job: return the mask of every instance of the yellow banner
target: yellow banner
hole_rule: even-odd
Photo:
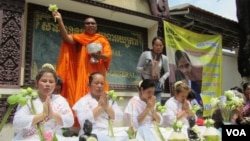
[[[208,35],[195,33],[185,29],[172,24],[168,22],[164,21],[164,30],[166,49],[170,64],[170,71],[171,71],[169,79],[171,91],[173,95],[173,85],[176,81],[181,80],[186,81],[195,92],[197,101],[204,107],[204,111],[203,116],[209,116],[207,111],[211,109],[210,100],[211,97],[219,97],[222,93],[222,35]]]

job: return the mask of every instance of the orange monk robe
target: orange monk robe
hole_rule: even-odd
[[[102,35],[98,34],[92,35],[88,35],[83,33],[81,34],[73,34],[73,39],[82,46],[78,48],[72,45],[63,42],[60,50],[59,57],[56,69],[57,73],[62,79],[64,83],[61,94],[67,99],[71,107],[82,97],[86,95],[89,91],[88,86],[88,79],[90,74],[94,72],[99,72],[103,74],[106,79],[106,72],[110,65],[112,58],[112,52],[110,44],[108,40]],[[102,46],[102,54],[108,57],[106,60],[100,59],[99,62],[94,64],[90,63],[90,59],[91,57],[88,53],[86,45],[90,43],[100,43]],[[107,78],[105,81],[105,91],[109,90]]]

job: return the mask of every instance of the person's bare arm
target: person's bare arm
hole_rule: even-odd
[[[101,105],[98,105],[95,109],[94,107],[93,114],[95,119],[98,117],[102,110],[103,110]]]
[[[137,119],[139,123],[143,122],[146,117],[150,111],[152,109],[150,107],[146,107],[146,109],[139,115]]]
[[[32,121],[32,125],[35,125],[40,122],[44,120],[46,116],[47,115],[43,112],[44,113],[37,114],[35,115]]]
[[[145,119],[149,112],[151,112],[153,118],[156,122],[160,122],[160,116],[159,116],[154,108],[154,106],[156,102],[156,98],[157,97],[153,96],[147,101],[147,105],[145,109],[138,117],[138,122],[141,123],[144,119],[145,121]]]
[[[178,113],[176,119],[177,117],[177,120],[183,117],[184,116],[194,116],[194,115],[191,111],[189,107],[189,104],[187,100],[185,100],[185,101],[182,105],[182,111],[181,111]]]
[[[70,44],[75,45],[76,43],[73,39],[73,37],[67,33],[67,31],[63,22],[62,16],[61,15],[58,11],[54,11],[53,13],[52,11],[52,14],[57,20],[59,26],[62,39],[66,42]]]
[[[115,113],[114,115],[114,111],[110,105],[109,106],[108,95],[105,93],[101,95],[99,100],[98,103],[99,103],[97,107],[94,109],[93,113],[95,118],[99,115],[102,110],[104,110],[108,115],[111,119],[114,119]]]
[[[160,116],[155,109],[152,111],[152,113],[153,119],[158,123],[160,123],[161,117]]]

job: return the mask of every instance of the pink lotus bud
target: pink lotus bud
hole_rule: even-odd
[[[47,131],[43,133],[43,136],[46,141],[53,141],[53,136],[52,132]]]

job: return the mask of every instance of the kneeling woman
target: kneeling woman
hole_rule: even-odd
[[[154,122],[156,122],[160,125],[162,123],[162,119],[161,114],[157,112],[156,107],[156,97],[154,96],[155,88],[155,82],[150,79],[144,79],[139,85],[139,96],[133,96],[129,101],[125,109],[125,114],[130,122],[134,125],[137,130],[137,137],[138,139],[142,138],[145,141],[149,141],[156,140],[157,137],[154,135],[156,135],[152,129],[154,129]]]
[[[14,116],[13,125],[16,128],[21,129],[14,138],[13,141],[20,141],[18,140],[27,141],[38,141],[42,140],[44,133],[52,135],[57,135],[58,139],[62,141],[63,135],[62,137],[62,132],[61,128],[67,128],[72,126],[74,122],[73,114],[66,99],[60,95],[52,94],[56,86],[57,76],[55,71],[52,65],[48,64],[49,65],[44,65],[36,77],[36,83],[38,90],[38,96],[36,99],[32,99],[33,106],[29,100],[26,105],[19,107]],[[44,132],[42,133],[40,131]]]
[[[73,107],[73,109],[76,113],[79,122],[81,126],[81,131],[80,129],[79,135],[80,135],[84,134],[83,127],[85,120],[89,120],[93,125],[93,133],[97,135],[98,139],[98,141],[113,141],[112,135],[111,134],[111,138],[108,133],[110,125],[109,127],[109,121],[114,122],[118,122],[122,121],[123,117],[123,113],[121,109],[119,107],[116,101],[111,100],[104,88],[105,84],[105,79],[104,75],[98,72],[93,72],[89,77],[89,93],[77,101]],[[115,139],[120,141],[128,139],[127,135],[124,129],[120,130],[119,131],[120,128],[114,126],[113,131],[114,129],[115,136],[114,134]]]

